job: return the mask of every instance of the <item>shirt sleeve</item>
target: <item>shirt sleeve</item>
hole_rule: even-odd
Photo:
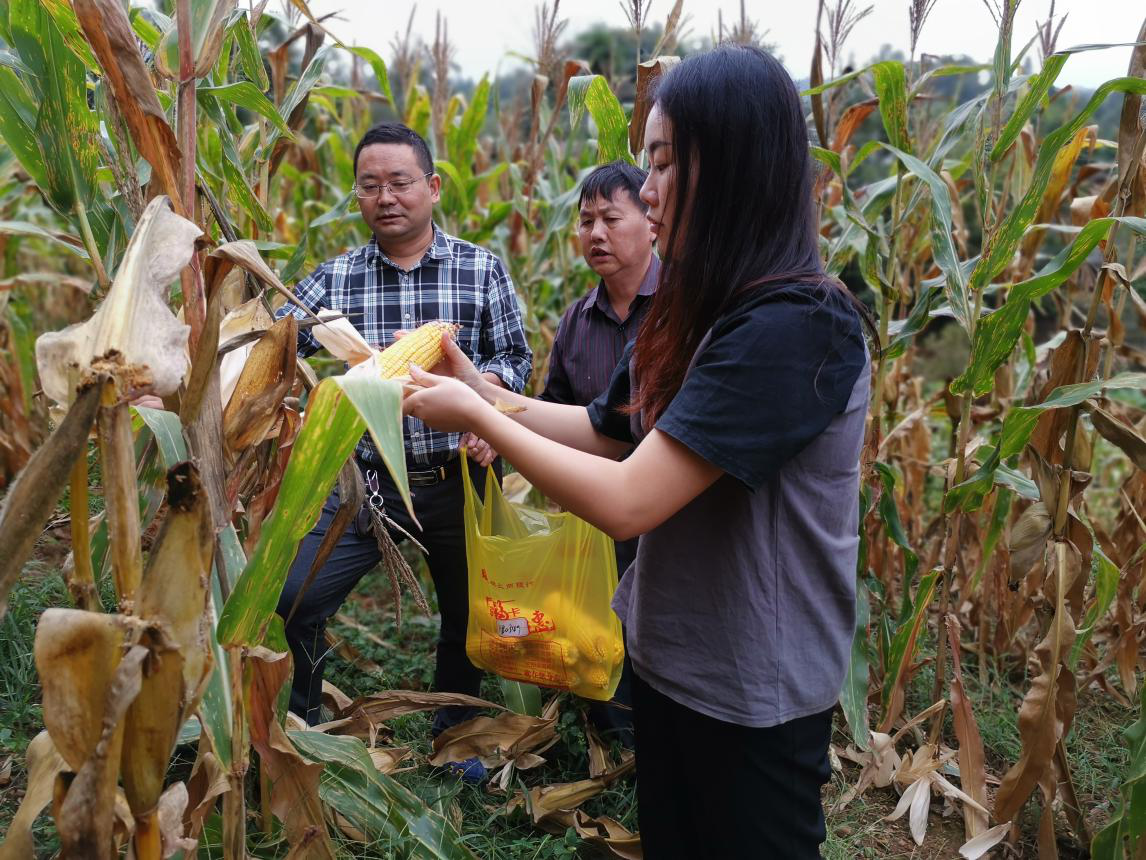
[[[677,394],[655,426],[755,491],[825,430],[834,417],[846,409],[855,382],[868,365],[858,315],[843,296],[783,288],[746,311],[735,312],[719,321]]]
[[[621,410],[630,404],[631,394],[629,366],[635,343],[634,338],[626,346],[605,390],[586,407],[591,424],[598,433],[623,442],[634,443],[630,414]]]
[[[538,399],[562,404],[577,405],[565,362],[565,345],[570,327],[568,322],[576,307],[575,302],[565,313],[558,326],[550,352],[547,375],[544,388]]]
[[[327,297],[327,274],[325,263],[297,284],[294,292],[297,299],[313,313],[317,314],[320,308],[330,306]],[[320,349],[321,345],[313,336],[310,328],[298,328],[298,354],[303,357],[309,356]],[[311,318],[297,305],[289,301],[276,312],[276,319],[280,319],[289,314],[304,322]]]
[[[486,299],[482,315],[482,328],[479,341],[479,354],[475,363],[479,372],[492,372],[501,379],[509,390],[519,393],[524,390],[532,371],[532,353],[527,343],[518,301],[513,284],[500,259],[494,257],[486,287]]]

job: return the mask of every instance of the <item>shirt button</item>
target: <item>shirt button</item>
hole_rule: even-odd
[[[406,313],[404,316],[404,319],[409,320],[411,319],[411,315],[410,313]]]

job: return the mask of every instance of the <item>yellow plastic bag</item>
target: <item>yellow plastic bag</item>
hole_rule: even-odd
[[[619,682],[624,654],[621,625],[610,604],[618,580],[612,540],[607,535],[570,513],[551,514],[507,501],[491,469],[487,471],[484,504],[473,489],[468,468],[463,468],[470,608],[466,644],[467,655],[476,666],[509,679],[572,692],[594,700],[610,700]]]

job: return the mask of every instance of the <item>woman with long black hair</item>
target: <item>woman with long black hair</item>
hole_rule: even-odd
[[[727,46],[685,60],[662,80],[645,131],[650,174],[642,190],[664,268],[648,315],[605,394],[587,408],[543,403],[489,389],[462,353],[449,343],[442,376],[411,370],[419,389],[405,399],[405,409],[440,430],[474,430],[549,497],[618,539],[642,534],[636,561],[614,598],[632,658],[640,833],[647,858],[815,858],[826,835],[819,791],[827,778],[831,714],[845,675],[853,632],[859,472],[870,375],[862,306],[836,281],[826,276],[819,260],[811,194],[811,165],[800,101],[791,79],[775,59],[754,48]],[[489,405],[499,398],[527,409],[510,417]],[[706,751],[703,765],[693,761],[697,744]]]

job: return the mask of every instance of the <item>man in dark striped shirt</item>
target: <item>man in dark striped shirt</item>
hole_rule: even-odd
[[[520,393],[529,379],[532,362],[513,285],[501,261],[490,251],[444,233],[431,221],[440,186],[426,142],[414,131],[399,123],[383,123],[368,130],[355,151],[355,191],[364,220],[375,235],[364,245],[326,262],[295,287],[298,299],[313,312],[325,307],[343,313],[368,342],[382,348],[393,342],[396,332],[437,320],[460,324],[457,341],[491,382]],[[415,418],[403,419],[407,467],[419,529],[410,518],[370,437],[364,436],[355,453],[373,501],[383,500],[386,515],[425,545],[441,616],[434,685],[437,690],[477,695],[482,674],[465,656],[465,639],[468,616],[468,586],[458,434],[432,431]],[[278,603],[295,663],[290,708],[311,723],[318,722],[323,668],[326,656],[325,625],[364,574],[376,566],[382,554],[364,516],[348,529],[308,587],[302,588],[338,505],[337,490],[328,500],[318,522],[301,544]],[[436,732],[469,716],[463,708],[438,711],[434,727]],[[310,331],[301,331],[298,346],[302,356],[320,348]],[[484,488],[484,471],[471,459],[471,473],[477,487]],[[469,762],[462,775],[470,778],[481,766]],[[292,305],[281,313],[306,314]]]
[[[606,388],[628,342],[635,337],[655,292],[660,265],[652,250],[654,238],[639,194],[646,172],[627,162],[617,161],[597,168],[585,179],[580,196],[578,234],[584,259],[601,278],[599,284],[565,310],[553,343],[542,400],[588,407]],[[606,703],[590,702],[590,713],[598,728],[631,745],[631,713]],[[637,539],[615,542],[618,574],[623,575],[636,556]],[[628,676],[631,670],[627,659],[614,701],[628,705]]]

